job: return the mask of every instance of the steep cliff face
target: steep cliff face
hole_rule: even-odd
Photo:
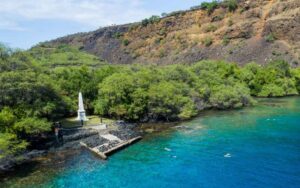
[[[49,42],[49,44],[54,45],[65,43],[76,46],[82,50],[96,55],[110,63],[116,64],[133,63],[169,64],[176,63],[192,63],[204,59],[218,59],[237,62],[243,64],[253,61],[263,64],[273,59],[284,59],[294,66],[300,64],[300,0],[260,0],[250,1],[240,0],[237,9],[233,12],[228,10],[228,8],[221,3],[210,15],[207,10],[198,9],[174,13],[149,23],[138,23],[119,26],[113,26],[104,28],[91,32],[72,35]]]

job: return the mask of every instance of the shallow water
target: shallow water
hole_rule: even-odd
[[[257,106],[240,110],[221,112],[214,112],[204,113],[200,117],[188,122],[181,123],[179,129],[171,128],[160,133],[154,133],[145,137],[142,141],[110,157],[108,161],[102,161],[85,151],[55,163],[47,162],[40,164],[23,166],[17,173],[1,181],[0,187],[114,187],[203,187],[299,187],[300,183],[300,98],[294,97],[289,98],[261,100]]]

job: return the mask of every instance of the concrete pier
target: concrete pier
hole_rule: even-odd
[[[80,145],[95,154],[100,158],[104,160],[105,160],[109,157],[107,156],[115,152],[132,144],[141,139],[143,138],[140,136],[124,141],[113,135],[105,134],[107,135],[99,135],[104,138],[105,138],[110,141],[109,142],[95,147],[89,147],[86,143],[82,142],[80,142]],[[118,142],[117,143],[117,144],[114,143]],[[113,147],[108,147],[111,146]]]

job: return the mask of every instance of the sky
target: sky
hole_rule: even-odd
[[[78,32],[85,32],[95,30],[101,27],[108,26],[114,24],[121,24],[139,21],[152,15],[161,15],[161,13],[174,11],[188,9],[192,6],[199,5],[202,0],[0,0],[0,42],[14,48],[27,49],[41,42],[53,39]]]

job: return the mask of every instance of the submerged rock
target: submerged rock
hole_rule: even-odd
[[[48,153],[47,152],[46,150],[33,150],[31,151],[27,151],[20,155],[16,156],[11,156],[4,158],[0,160],[0,173],[2,173],[6,171],[13,170],[13,166],[14,167],[21,164],[25,163],[30,162],[34,159],[38,157],[40,157]]]

